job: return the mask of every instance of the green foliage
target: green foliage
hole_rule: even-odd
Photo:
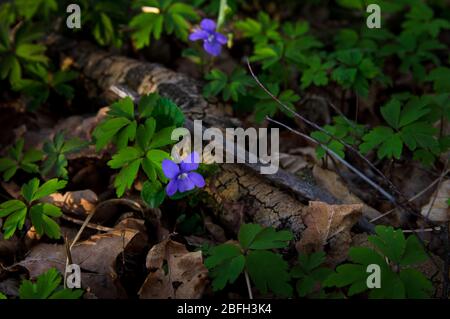
[[[123,40],[123,35],[118,26],[127,24],[127,18],[126,14],[129,8],[128,1],[124,0],[106,1],[108,0],[83,0],[80,4],[82,12],[82,22],[83,28],[89,28],[91,31],[94,38],[100,46],[106,46],[112,45],[119,48],[122,46]]]
[[[114,169],[121,169],[116,177],[114,183],[117,192],[117,196],[122,196],[126,189],[131,188],[141,166],[149,180],[156,183],[158,178],[162,181],[167,181],[163,173],[161,164],[164,159],[170,158],[170,154],[157,148],[159,148],[173,143],[171,136],[174,127],[168,127],[154,134],[156,123],[154,119],[148,119],[145,124],[139,127],[137,133],[136,142],[134,146],[124,147],[116,154],[112,158],[107,164]]]
[[[450,29],[450,22],[444,19],[435,18],[433,10],[425,3],[420,1],[416,1],[411,7],[409,12],[406,15],[406,19],[402,25],[404,32],[418,37],[424,35],[436,39],[442,29]]]
[[[291,113],[283,107],[278,104],[275,100],[260,88],[256,88],[252,95],[254,97],[258,98],[259,100],[254,106],[255,112],[254,116],[256,122],[260,123],[264,120],[266,116],[273,116],[280,110],[289,117],[293,117],[292,113]],[[294,103],[299,101],[300,97],[292,90],[287,90],[280,92],[280,87],[276,83],[267,85],[268,90],[282,102],[287,107],[292,110],[295,111]]]
[[[410,11],[406,15],[406,19],[402,25],[403,30],[400,35],[396,37],[394,42],[385,46],[381,51],[386,55],[396,54],[401,59],[400,71],[407,73],[412,72],[417,81],[422,82],[426,76],[425,62],[431,62],[436,65],[440,65],[439,57],[433,52],[437,50],[445,50],[448,48],[443,44],[437,38],[441,30],[450,28],[450,22],[443,19],[435,18],[433,11],[427,4],[417,1],[410,7]]]
[[[450,68],[446,67],[438,67],[432,70],[431,70],[427,77],[426,76],[426,81],[432,81],[434,90],[438,93],[450,93],[450,81],[447,80],[450,78]]]
[[[103,149],[108,143],[112,142],[120,149],[126,146],[129,141],[133,141],[136,135],[137,123],[135,119],[134,106],[132,99],[127,97],[112,104],[105,120],[100,123],[95,129],[93,133],[93,136],[95,140],[97,150]]]
[[[4,294],[0,292],[0,300],[4,300],[8,298],[4,295]]]
[[[105,120],[100,123],[96,128],[93,133],[96,143],[97,150],[103,149],[107,144],[111,142],[121,149],[127,146],[129,142],[135,140],[138,124],[145,122],[148,118],[154,118],[156,123],[156,129],[157,131],[164,127],[170,126],[174,126],[178,127],[183,125],[184,121],[184,114],[174,103],[167,99],[161,98],[158,94],[154,93],[141,98],[136,113],[133,101],[128,97],[120,100],[112,104]]]
[[[302,75],[301,80],[301,85],[302,89],[305,89],[312,85],[319,86],[323,86],[327,85],[329,80],[328,77],[328,71],[333,67],[334,63],[332,62],[327,62],[323,63],[319,56],[314,56],[306,62],[308,66]]]
[[[58,5],[56,0],[37,0],[33,1],[23,0],[14,0],[12,4],[13,8],[17,13],[17,15],[22,17],[26,20],[29,20],[39,15],[44,17],[46,19],[49,17],[50,13],[58,10]]]
[[[327,287],[331,287],[335,286],[340,288],[350,286],[347,293],[350,296],[364,292],[368,289],[366,281],[369,274],[367,271],[367,265],[374,264],[380,266],[381,272],[381,288],[374,288],[369,291],[369,298],[428,298],[433,288],[429,280],[420,272],[410,266],[421,263],[427,260],[427,255],[416,236],[412,235],[405,239],[402,230],[395,230],[391,227],[381,226],[376,226],[376,235],[369,237],[369,241],[376,249],[372,249],[367,247],[354,247],[350,249],[349,256],[353,263],[341,265],[336,268],[336,272],[328,277],[323,284]]]
[[[381,108],[381,114],[389,126],[379,126],[374,128],[367,134],[362,137],[364,141],[359,148],[362,153],[367,153],[373,149],[378,149],[377,154],[379,159],[388,158],[395,158],[399,159],[403,151],[403,145],[406,145],[410,150],[415,152],[415,158],[420,160],[425,164],[430,165],[434,162],[435,158],[441,151],[439,143],[436,137],[437,130],[426,120],[426,116],[430,113],[429,100],[423,97],[421,98],[413,96],[404,104],[396,98],[391,99],[386,105]]]
[[[247,271],[252,281],[261,293],[266,294],[270,290],[280,296],[292,296],[292,288],[289,283],[290,277],[288,270],[288,265],[283,259],[281,255],[270,250],[274,249],[287,247],[289,241],[293,239],[293,234],[289,231],[276,231],[273,227],[264,228],[256,224],[245,224],[241,226],[238,236],[239,244],[227,243],[216,246],[210,250],[210,256],[205,261],[205,265],[209,270],[213,280],[212,284],[215,291],[220,290],[224,288],[227,283],[233,283],[245,271]]]
[[[315,131],[311,133],[311,137],[326,146],[338,155],[343,158],[345,157],[345,146],[339,140],[343,141],[349,145],[354,145],[359,142],[365,131],[364,126],[355,123],[341,116],[333,117],[334,125],[327,125],[322,128],[330,134],[320,131]],[[317,157],[320,159],[324,157],[326,153],[325,149],[319,145],[316,149]]]
[[[333,272],[332,270],[321,266],[325,260],[325,252],[317,252],[309,255],[303,254],[299,255],[298,259],[298,263],[291,271],[291,276],[298,279],[296,286],[297,292],[300,297],[309,296],[313,298],[323,298],[327,296],[323,288],[323,283]]]
[[[142,97],[136,111],[133,101],[128,97],[118,101],[112,105],[106,119],[97,126],[93,133],[96,143],[97,149],[102,149],[111,141],[117,146],[118,151],[107,164],[112,168],[120,170],[115,179],[114,184],[118,197],[122,196],[126,189],[130,189],[141,167],[149,180],[153,185],[147,185],[143,194],[147,203],[151,206],[159,205],[163,199],[161,193],[162,186],[159,181],[163,182],[167,181],[163,173],[161,164],[163,159],[170,158],[170,154],[162,149],[174,143],[171,138],[172,131],[177,127],[183,126],[184,120],[183,112],[172,102],[155,93]]]
[[[205,76],[205,79],[210,82],[206,85],[205,84],[203,91],[203,95],[207,98],[212,96],[216,96],[222,93],[222,97],[224,101],[228,101],[231,99],[235,102],[239,101],[239,96],[243,96],[247,95],[247,90],[253,85],[253,81],[251,77],[247,75],[245,71],[241,68],[238,68],[233,71],[231,75],[229,76],[217,69],[213,69],[210,73]]]
[[[337,0],[336,2],[341,6],[345,8],[352,9],[361,10],[365,10],[369,4],[377,4],[387,12],[396,12],[403,9],[406,3],[407,4],[411,2],[411,0],[398,0],[394,2],[386,0]]]
[[[23,148],[24,148],[24,139],[19,139],[8,151],[6,157],[0,158],[0,172],[3,172],[3,180],[8,181],[15,175],[18,170],[22,170],[28,173],[39,173],[39,167],[36,162],[40,161],[43,157],[43,153],[39,150],[31,149],[25,152]]]
[[[9,27],[1,23],[0,24],[0,79],[8,79],[13,88],[22,77],[22,73],[24,66],[36,63],[48,64],[48,60],[45,55],[46,47],[41,44],[36,44],[35,41],[41,38],[43,34],[36,29],[24,24],[17,29],[9,29]]]
[[[378,76],[381,72],[371,59],[370,57],[365,57],[362,51],[358,49],[353,49],[349,50],[345,50],[336,52],[337,67],[332,74],[332,79],[346,89],[354,89],[357,94],[363,97],[367,97],[369,92],[369,81]]]
[[[20,79],[14,84],[14,89],[22,92],[26,95],[31,98],[31,102],[29,104],[29,109],[33,110],[34,109],[46,102],[49,97],[51,92],[53,92],[60,96],[64,97],[65,99],[70,100],[74,97],[74,90],[68,83],[78,77],[78,73],[73,71],[59,71],[52,73],[41,64],[30,64],[25,67],[25,71],[33,78],[29,79]]]
[[[254,42],[255,40],[254,54],[250,57],[250,61],[261,62],[263,70],[270,69],[275,69],[277,63],[291,64],[302,67],[307,64],[312,54],[314,49],[320,48],[323,45],[313,36],[308,34],[309,28],[309,24],[304,21],[300,21],[295,24],[289,22],[285,23],[278,32],[278,23],[272,22],[273,30],[269,32],[270,36],[266,36],[259,34],[252,36]],[[266,15],[261,13],[261,17]],[[267,16],[264,20],[268,18]]]
[[[88,144],[84,141],[80,140],[76,138],[75,139],[65,140],[64,133],[58,132],[54,137],[53,141],[49,141],[44,144],[43,149],[46,155],[41,169],[41,174],[44,176],[48,176],[50,175],[55,177],[67,179],[68,177],[67,167],[68,163],[66,156],[69,154],[80,150]]]
[[[355,30],[348,28],[343,28],[339,30],[336,34],[334,38],[335,44],[335,49],[339,51],[343,50],[347,50],[355,48],[358,48],[367,52],[372,56],[378,56],[381,46],[395,38],[393,34],[384,28],[380,29],[369,29],[364,25],[359,32]]]
[[[152,13],[143,12],[133,17],[129,24],[133,29],[132,38],[137,48],[140,49],[150,44],[150,38],[159,39],[163,33],[170,35],[174,33],[176,37],[183,41],[187,41],[188,32],[191,25],[190,22],[194,22],[199,20],[199,16],[191,5],[173,0],[135,0],[132,8],[139,9],[144,6],[156,8],[158,12],[150,12]]]
[[[276,21],[271,20],[270,16],[264,12],[260,11],[258,14],[258,19],[247,18],[241,21],[237,21],[234,26],[238,31],[242,32],[242,35],[245,37],[251,38],[254,43],[267,43],[274,40],[280,40],[280,35],[278,31],[279,23]]]
[[[83,290],[79,289],[74,289],[74,290],[63,288],[61,285],[62,277],[55,268],[50,268],[48,271],[38,276],[35,282],[28,280],[23,280],[20,286],[19,291],[19,298],[22,299],[78,299],[84,294]]]
[[[386,45],[382,50],[382,53],[387,56],[388,55],[396,54],[401,61],[399,69],[402,72],[407,74],[411,71],[416,81],[422,82],[426,76],[426,72],[424,64],[427,62],[431,62],[436,65],[440,64],[438,56],[433,51],[444,49],[447,47],[437,40],[426,36],[423,40],[410,33],[402,33],[395,39],[394,43]]]
[[[153,181],[147,181],[143,184],[141,194],[141,196],[144,202],[151,208],[156,208],[160,206],[163,202],[166,196],[166,194],[162,184],[158,181],[157,180]]]
[[[67,183],[66,181],[60,181],[56,179],[52,179],[41,185],[38,179],[34,178],[22,186],[21,193],[23,200],[10,200],[0,204],[0,218],[6,218],[3,224],[3,235],[5,239],[11,238],[17,229],[22,230],[28,213],[37,233],[40,235],[46,234],[50,238],[58,239],[61,235],[59,225],[53,219],[61,216],[61,210],[52,204],[36,202],[39,200],[65,187]]]

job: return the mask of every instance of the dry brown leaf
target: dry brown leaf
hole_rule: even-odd
[[[362,214],[368,218],[371,219],[378,217],[381,215],[377,210],[367,205],[359,198],[355,195],[351,193],[347,187],[341,180],[339,176],[334,172],[329,170],[323,169],[319,166],[315,165],[313,169],[313,174],[316,181],[318,185],[324,188],[330,192],[335,198],[339,200],[344,204],[362,204]]]
[[[433,221],[440,222],[449,221],[450,211],[447,202],[450,197],[450,179],[442,182],[438,190],[430,197],[430,201],[424,206],[423,206],[421,210],[421,214],[426,217]]]
[[[183,244],[167,239],[162,242],[152,247],[147,256],[146,265],[150,272],[140,290],[139,295],[141,299],[165,299],[169,298],[176,299],[198,299],[202,296],[207,283],[207,270],[203,264],[202,255],[201,251],[193,252],[189,252]],[[167,274],[164,268],[165,263],[167,263]]]
[[[79,216],[84,217],[94,211],[98,201],[98,197],[93,191],[89,190],[80,190],[82,191],[67,192],[63,195],[60,193],[55,193],[43,199],[43,201],[50,203],[56,206],[61,208],[65,213],[70,213]]]
[[[118,229],[107,233],[92,236],[87,240],[79,243],[74,246],[71,252],[73,263],[77,264],[81,267],[82,284],[82,288],[88,289],[99,298],[120,298],[126,296],[122,286],[118,281],[115,266],[117,257],[123,252],[131,252],[142,251],[145,241],[137,230],[129,229]],[[66,253],[64,245],[52,244],[39,244],[32,249],[30,253],[19,265],[27,269],[31,278],[35,278],[50,268],[55,267],[61,272],[64,273],[66,258]]]
[[[309,202],[309,206],[305,208],[305,213],[304,222],[307,227],[305,231],[303,232],[301,240],[297,243],[297,249],[305,253],[321,250],[324,245],[328,242],[330,238],[340,235],[345,237],[349,234],[350,230],[360,217],[363,205],[359,204],[347,205],[331,205],[321,202]]]

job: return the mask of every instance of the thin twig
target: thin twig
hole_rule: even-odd
[[[87,228],[88,228],[100,231],[107,232],[114,230],[114,228],[107,227],[91,223],[90,224],[88,218],[84,221],[65,215],[62,215],[62,218],[70,222],[83,226],[86,222],[86,220],[88,220],[88,223],[84,226]],[[87,216],[89,217],[93,214],[91,214]]]
[[[354,153],[360,158],[376,173],[388,184],[390,188],[396,192],[397,194],[402,195],[401,193],[393,183],[369,160],[364,156],[355,148],[351,145],[346,143],[338,138],[333,136],[325,130],[323,131],[330,137],[340,142],[348,149]],[[329,100],[322,97],[313,95],[307,98],[307,100],[310,99],[321,100],[325,101],[328,105],[346,121],[351,127],[356,128],[355,123],[346,117],[344,113],[338,108]]]
[[[418,229],[402,230],[403,233],[417,233],[430,232],[439,231],[442,229],[439,227],[436,227],[432,228],[426,228]]]
[[[409,199],[408,198],[408,202],[412,202],[423,195],[437,183],[440,181],[440,177],[436,179],[433,182],[418,193]],[[370,222],[374,222],[390,214],[396,210],[398,208],[394,208],[386,212],[381,215],[374,218],[370,220]],[[446,170],[443,174],[444,176],[448,174],[450,171],[450,170]]]
[[[398,204],[395,198],[381,187],[366,176],[356,168],[342,158],[332,150],[317,140],[284,124],[269,117],[266,117],[267,120],[274,123],[279,125],[300,136],[301,136],[311,142],[320,146],[328,153],[354,173],[357,175],[381,194],[388,200],[395,205],[399,205]]]
[[[249,299],[253,300],[253,295],[251,287],[251,285],[248,273],[246,270],[244,272],[246,281],[247,289],[248,289]]]

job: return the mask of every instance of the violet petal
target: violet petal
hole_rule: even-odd
[[[200,24],[200,26],[203,30],[211,32],[214,32],[216,29],[216,24],[214,20],[208,19],[203,19]]]
[[[208,32],[207,32],[203,30],[195,30],[194,32],[190,34],[189,39],[191,41],[203,40],[207,40],[209,36]]]
[[[181,172],[187,172],[198,169],[200,161],[200,157],[198,153],[196,152],[191,152],[186,158],[182,160],[180,164]]]
[[[198,173],[194,172],[190,172],[189,174],[188,172],[188,178],[193,182],[196,187],[201,188],[205,186],[205,181],[203,177],[203,176]]]
[[[228,40],[227,36],[226,36],[221,33],[217,32],[216,31],[215,36],[216,41],[223,45],[225,45],[226,44]]]
[[[195,186],[188,176],[187,176],[183,179],[179,179],[177,180],[178,190],[183,193],[184,192],[189,191],[195,188]]]
[[[172,196],[173,195],[177,192],[178,188],[178,184],[177,180],[172,179],[167,185],[166,188],[166,193],[168,196]]]
[[[162,162],[162,166],[163,172],[166,177],[170,179],[175,179],[173,178],[177,177],[180,172],[180,169],[178,165],[172,161],[167,159],[164,159]]]
[[[222,47],[221,44],[216,41],[212,41],[212,42],[205,41],[203,46],[206,52],[213,56],[216,56],[220,55]]]

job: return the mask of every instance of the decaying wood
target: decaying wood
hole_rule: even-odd
[[[190,124],[194,120],[203,120],[203,127],[215,127],[222,128],[239,126],[239,120],[226,116],[223,105],[206,102],[200,93],[199,84],[185,75],[170,70],[158,64],[143,62],[105,52],[87,43],[71,42],[61,38],[50,39],[53,50],[57,49],[60,58],[73,61],[72,67],[81,71],[90,97],[103,99],[107,102],[111,102],[118,97],[110,91],[111,86],[121,86],[142,95],[157,91],[161,95],[174,101],[183,111]],[[269,175],[260,175],[258,165],[252,164],[221,164],[219,173],[211,180],[210,186],[207,190],[218,205],[222,207],[219,218],[231,230],[236,230],[242,221],[252,221],[268,226],[292,229],[296,235],[300,235],[305,226],[303,222],[305,203],[316,200],[332,204],[340,203],[329,192],[321,188],[311,180],[303,180],[298,177],[280,169],[277,174]]]

